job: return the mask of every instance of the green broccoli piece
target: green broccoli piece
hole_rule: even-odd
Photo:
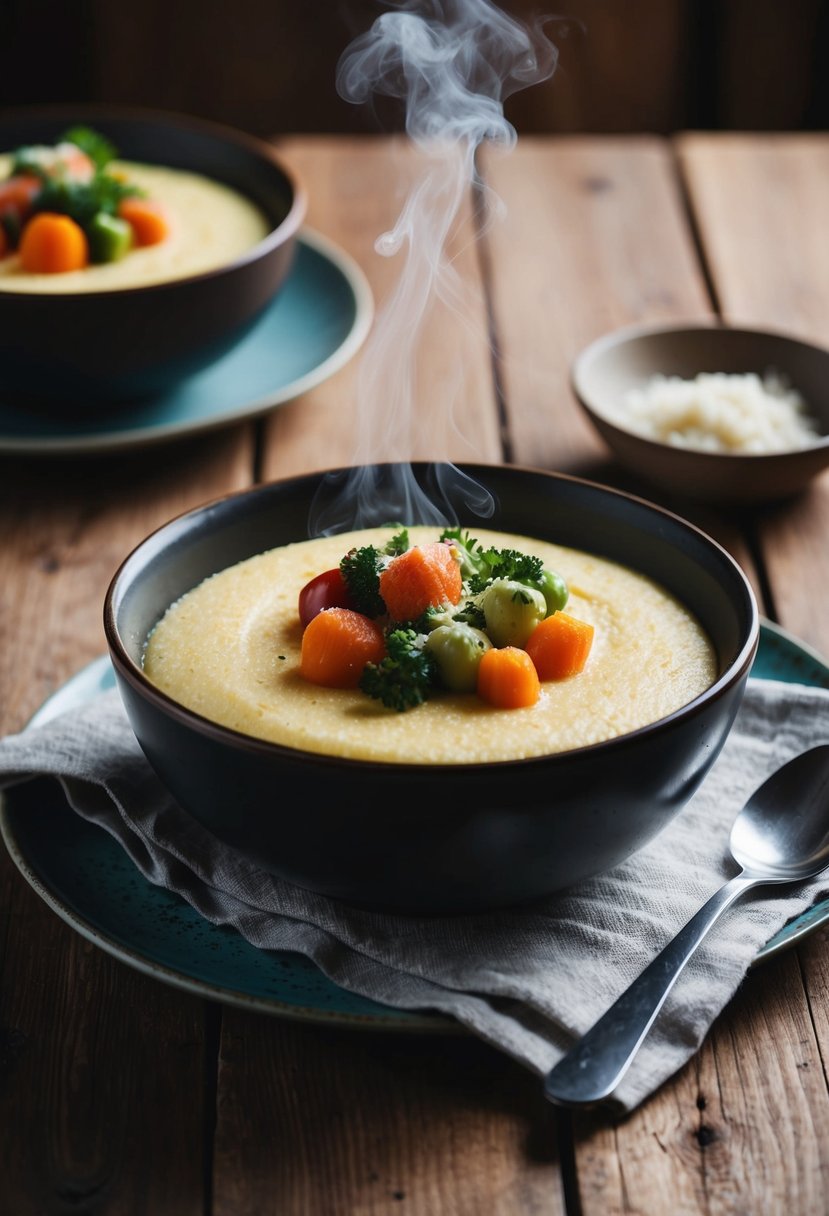
[[[427,699],[438,680],[437,665],[433,656],[424,650],[421,644],[422,637],[412,629],[394,629],[386,637],[387,655],[379,664],[368,663],[362,674],[359,685],[360,689],[368,695],[381,701],[387,708],[404,711],[422,704]]]
[[[379,574],[383,567],[382,556],[374,546],[351,549],[340,561],[340,570],[356,610],[367,616],[374,618],[385,614],[386,608],[379,591]]]
[[[140,195],[142,191],[105,173],[99,173],[89,182],[80,182],[58,176],[44,179],[42,187],[35,199],[33,205],[35,211],[52,211],[67,215],[86,228],[95,216],[101,213],[112,215],[116,214],[120,201],[125,198]]]
[[[468,583],[471,594],[479,594],[492,581],[499,578],[522,582],[534,586],[540,583],[544,565],[540,558],[527,555],[515,550],[490,548],[486,550],[466,532],[459,528],[445,528],[439,539],[455,541],[459,553],[462,576]]]
[[[486,627],[486,621],[484,612],[482,608],[471,600],[467,600],[465,604],[462,608],[456,609],[453,613],[453,620],[465,623],[474,628],[480,629],[485,631]]]
[[[506,549],[500,550],[492,548],[480,554],[485,566],[485,574],[473,575],[469,581],[469,587],[472,594],[477,594],[483,591],[489,583],[496,579],[502,579],[524,583],[531,586],[538,586],[543,574],[543,563],[540,558],[524,554],[518,551]]]
[[[402,527],[401,531],[394,535],[388,543],[383,548],[382,552],[388,556],[398,556],[407,551],[410,547],[409,531]]]

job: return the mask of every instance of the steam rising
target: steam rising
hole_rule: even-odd
[[[311,534],[323,534],[395,520],[407,523],[448,524],[458,522],[454,504],[460,497],[478,516],[491,516],[494,506],[490,494],[451,464],[434,465],[419,482],[409,463],[416,415],[417,352],[428,307],[436,299],[461,312],[465,289],[445,251],[468,191],[483,188],[476,169],[476,151],[485,140],[508,149],[516,143],[516,130],[504,117],[503,102],[512,92],[552,76],[558,53],[538,24],[529,30],[486,0],[398,0],[341,55],[336,84],[342,98],[360,105],[378,93],[404,102],[407,135],[426,155],[426,170],[410,192],[393,230],[379,236],[374,247],[380,255],[405,257],[397,287],[378,315],[361,361],[357,385],[358,403],[381,404],[386,433],[359,436],[354,468],[346,477],[329,477],[312,509]],[[376,466],[379,442],[388,464]],[[371,409],[373,419],[381,417],[380,409]]]

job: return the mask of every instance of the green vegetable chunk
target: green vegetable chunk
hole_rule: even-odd
[[[384,602],[379,592],[379,573],[382,568],[382,556],[373,545],[350,550],[341,560],[339,568],[356,610],[372,618],[383,615],[386,611]]]
[[[427,699],[435,685],[437,677],[437,666],[433,657],[425,651],[422,645],[423,637],[410,629],[397,629],[389,633],[386,639],[387,655],[379,664],[368,663],[364,669],[359,684],[360,689],[372,697],[381,701],[388,708],[404,711],[422,704]]]
[[[96,263],[105,263],[118,261],[128,253],[132,244],[132,229],[128,222],[104,212],[98,212],[87,226],[91,260]]]
[[[569,591],[565,580],[558,574],[544,567],[540,581],[540,589],[545,599],[547,607],[546,616],[550,616],[565,607],[569,596]]]
[[[547,616],[547,603],[542,592],[517,581],[509,579],[497,579],[482,593],[481,602],[486,622],[486,631],[494,645],[498,647],[512,646],[523,647],[536,625]]]
[[[435,658],[441,683],[448,689],[458,692],[472,692],[476,690],[478,668],[482,655],[493,646],[491,641],[483,631],[460,621],[447,625],[440,625],[429,634],[423,648]]]

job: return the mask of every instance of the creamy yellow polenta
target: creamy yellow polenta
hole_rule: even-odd
[[[123,161],[113,162],[107,171],[124,173],[129,180],[164,205],[170,217],[171,231],[167,239],[156,245],[133,249],[119,261],[92,265],[80,270],[64,273],[34,274],[23,272],[17,252],[0,260],[0,290],[33,293],[72,293],[132,288],[171,280],[210,270],[232,261],[263,239],[272,228],[266,217],[251,200],[224,184],[190,172]],[[0,156],[0,181],[10,173],[10,156]]]
[[[710,642],[698,623],[680,603],[653,582],[617,564],[583,553],[534,540],[475,529],[475,536],[485,546],[519,549],[538,556],[566,579],[571,593],[566,611],[595,625],[594,645],[584,672],[566,681],[543,683],[540,701],[530,708],[499,711],[472,695],[442,694],[408,712],[392,711],[358,691],[330,690],[304,681],[299,673],[301,627],[296,610],[299,591],[310,578],[335,565],[351,546],[387,542],[390,530],[377,529],[303,542],[268,551],[214,575],[175,602],[149,636],[143,669],[151,680],[178,701],[207,718],[253,736],[320,753],[392,762],[469,763],[525,758],[599,742],[654,721],[687,703],[714,681],[717,662]],[[437,539],[435,528],[409,528],[412,544]]]

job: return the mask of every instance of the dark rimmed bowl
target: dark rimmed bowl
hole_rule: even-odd
[[[29,143],[51,143],[69,126],[80,122],[94,127],[114,143],[121,158],[191,171],[225,183],[251,199],[264,211],[271,228],[266,237],[234,261],[189,277],[133,288],[77,293],[23,293],[0,289],[0,360],[3,370],[3,392],[22,407],[86,410],[115,407],[167,389],[222,356],[245,335],[275,297],[291,268],[296,238],[308,208],[305,186],[266,142],[221,125],[176,114],[143,109],[61,105],[0,112],[0,150],[9,151]]]
[[[604,743],[535,759],[470,766],[386,764],[322,756],[262,742],[207,721],[157,690],[141,672],[142,652],[148,634],[171,602],[209,575],[273,546],[308,538],[309,511],[325,475],[315,474],[267,484],[200,507],[167,523],[137,546],[115,574],[106,597],[103,622],[120,693],[139,743],[161,779],[185,808],[216,836],[265,868],[303,887],[361,906],[424,913],[492,908],[531,900],[608,869],[636,851],[664,827],[691,797],[721,749],[741,701],[759,638],[758,611],[750,585],[734,560],[712,539],[680,518],[632,496],[566,476],[512,467],[467,465],[461,471],[491,492],[497,507],[485,522],[458,507],[459,522],[528,535],[587,550],[630,566],[663,584],[695,612],[712,639],[719,661],[719,676],[708,690],[662,721]],[[430,466],[414,465],[414,473],[426,485]]]
[[[724,504],[757,503],[785,498],[799,493],[829,467],[829,349],[788,334],[768,330],[716,325],[671,323],[623,328],[600,337],[577,356],[570,371],[573,391],[584,412],[621,464],[660,488],[698,500]],[[756,374],[762,376],[770,370],[781,374],[802,396],[819,424],[820,438],[811,446],[764,454],[721,453],[676,446],[640,435],[624,425],[623,399],[629,390],[643,387],[652,376],[661,375],[692,379],[699,373]]]

